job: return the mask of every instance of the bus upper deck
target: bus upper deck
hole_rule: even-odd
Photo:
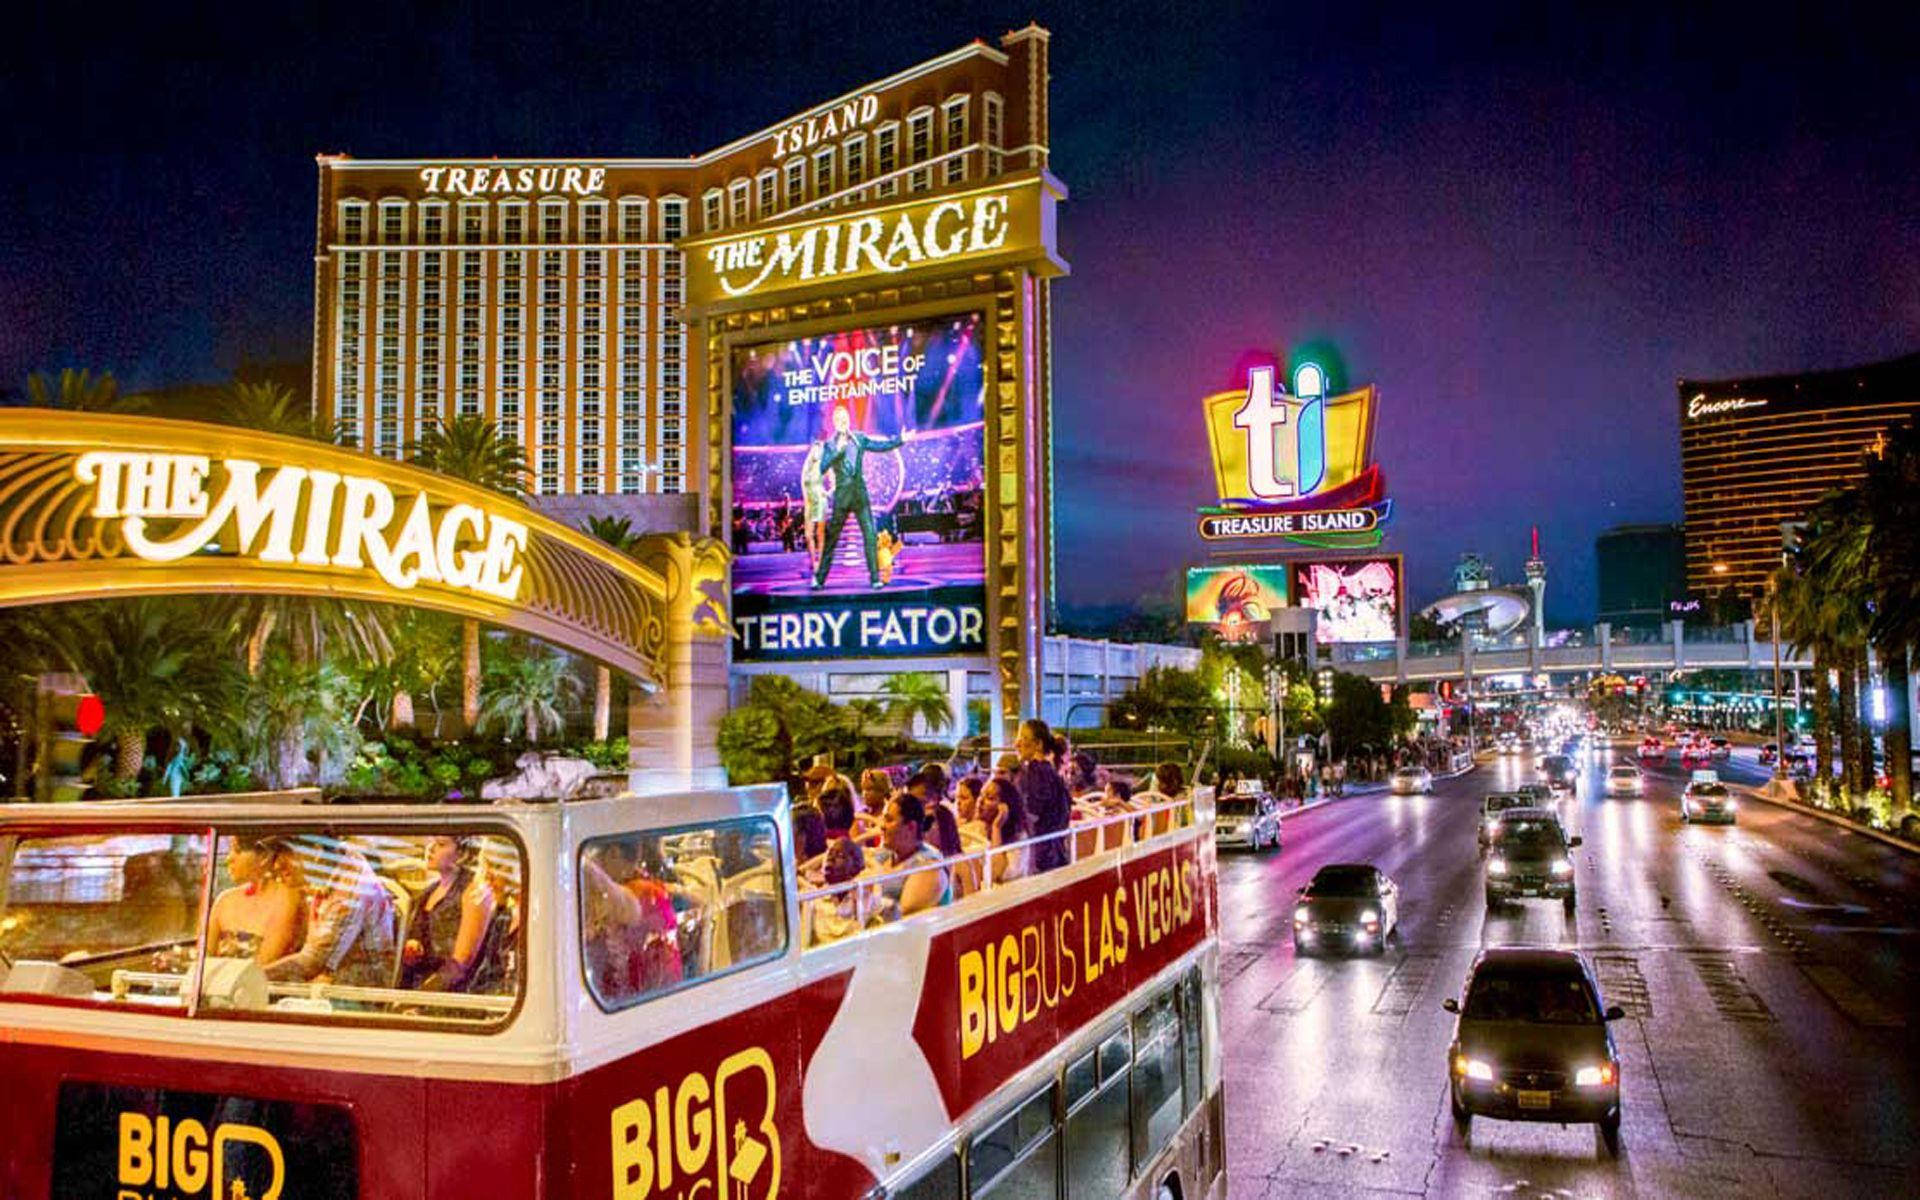
[[[672,1195],[704,1169],[785,1148],[789,1191],[857,1195],[931,1152],[1084,1029],[1164,973],[1190,968],[1212,937],[1211,845],[1194,827],[1148,811],[1073,826],[1070,866],[1047,874],[1002,881],[989,850],[829,885],[796,861],[780,788],[568,803],[433,807],[294,804],[272,798],[0,807],[0,1043],[21,1069],[0,1110],[21,1137],[8,1152],[8,1196],[60,1195],[97,1179],[129,1184],[126,1128],[192,1121],[208,1136],[225,1113],[277,1146],[273,1161],[251,1163],[263,1178],[352,1179],[288,1195],[441,1195],[440,1172],[457,1173],[467,1194],[536,1195],[533,1178],[569,1180],[548,1194]],[[900,876],[929,869],[972,880],[949,905],[902,919],[886,906]],[[160,1150],[141,1156],[136,1131],[131,1171],[159,1196]],[[458,1111],[492,1113],[484,1140],[458,1130]],[[886,1118],[832,1098],[879,1093]],[[826,913],[853,913],[853,926],[821,931]],[[86,1151],[88,1130],[119,1159]]]

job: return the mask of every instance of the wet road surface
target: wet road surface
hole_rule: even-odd
[[[1757,800],[1741,799],[1737,826],[1683,826],[1676,800],[1688,774],[1675,762],[1648,771],[1644,799],[1604,799],[1600,788],[1608,757],[1590,756],[1578,797],[1564,801],[1580,894],[1572,917],[1556,902],[1529,900],[1489,915],[1475,830],[1479,797],[1532,778],[1531,757],[1496,759],[1422,797],[1357,796],[1290,817],[1279,855],[1221,854],[1221,994],[1230,1191],[1235,1198],[1369,1195],[1580,1197],[1644,1196],[1841,1197],[1920,1196],[1920,857]],[[1623,1132],[1620,1158],[1608,1158],[1591,1127],[1475,1120],[1469,1144],[1456,1135],[1447,1112],[1446,1052],[1454,1023],[1440,1001],[1458,995],[1475,952],[1497,943],[1578,947],[1594,963],[1605,1002],[1628,1010],[1613,1029],[1622,1057]],[[1400,935],[1379,958],[1295,958],[1290,935],[1295,893],[1322,863],[1370,860],[1401,885]],[[1766,775],[1746,750],[1719,770],[1728,783],[1759,783]],[[1632,762],[1625,743],[1611,753]]]

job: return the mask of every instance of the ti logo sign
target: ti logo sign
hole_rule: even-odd
[[[1245,387],[1208,396],[1204,405],[1220,504],[1201,510],[1199,531],[1206,540],[1276,539],[1319,548],[1362,548],[1378,545],[1390,509],[1379,470],[1372,462],[1372,438],[1377,392],[1372,386],[1340,395],[1326,395],[1326,376],[1315,363],[1303,363],[1294,373],[1294,393],[1288,394],[1271,365],[1250,368]]]

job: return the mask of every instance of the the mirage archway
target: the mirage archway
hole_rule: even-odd
[[[198,422],[36,409],[0,410],[0,606],[154,594],[254,593],[319,596],[425,607],[528,633],[626,672],[654,690],[668,682],[670,590],[693,584],[649,568],[515,501],[430,471],[311,441]]]

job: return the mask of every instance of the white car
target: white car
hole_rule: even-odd
[[[1609,770],[1606,777],[1605,792],[1606,796],[1640,796],[1644,794],[1644,777],[1638,768],[1629,764],[1618,764]]]
[[[1390,791],[1396,795],[1429,794],[1433,791],[1433,780],[1431,772],[1423,766],[1408,766],[1395,769],[1390,780]]]
[[[1242,848],[1257,851],[1278,850],[1282,843],[1282,826],[1277,801],[1266,793],[1230,795],[1216,800],[1215,832],[1216,846],[1220,848]]]

